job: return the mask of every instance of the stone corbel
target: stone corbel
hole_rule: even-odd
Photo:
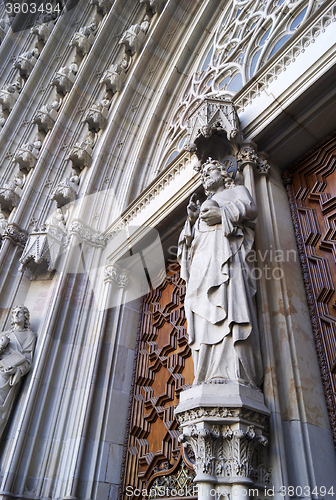
[[[6,35],[8,31],[9,27],[9,23],[4,19],[0,19],[0,42],[1,44]]]
[[[236,381],[227,380],[222,383],[210,383],[192,387],[180,394],[180,403],[174,412],[180,427],[181,434],[178,440],[186,447],[190,447],[195,458],[193,465],[196,474],[195,481],[197,485],[206,486],[204,495],[199,494],[199,500],[208,500],[207,491],[214,487],[219,493],[222,486],[228,490],[234,486],[237,493],[246,487],[262,488],[270,483],[270,472],[267,453],[269,417],[270,413],[264,404],[262,392],[250,385],[243,385]],[[243,500],[244,495],[237,494],[237,500]]]
[[[97,9],[97,13],[101,13],[103,15],[107,14],[109,11],[112,5],[111,1],[109,0],[90,0],[90,4],[93,5],[95,5]]]
[[[146,5],[146,10],[149,10],[153,13],[151,14],[160,13],[162,9],[165,2],[163,1],[165,0],[140,0],[140,3],[142,3]]]
[[[73,63],[68,66],[63,67],[58,71],[57,71],[55,75],[51,81],[51,85],[56,87],[57,91],[61,93],[61,94],[65,94],[70,91],[75,81],[77,70],[78,72],[78,67],[76,63]]]
[[[47,133],[48,131],[52,129],[57,117],[57,111],[54,109],[47,110],[47,107],[42,107],[45,109],[38,110],[35,116],[34,115],[33,123],[37,124],[39,131],[43,131]]]
[[[52,193],[50,197],[50,201],[56,201],[57,207],[58,209],[68,204],[73,202],[77,197],[77,193],[79,182],[79,178],[75,171],[72,176],[61,180]]]
[[[88,124],[89,130],[94,130],[92,131],[97,132],[104,127],[108,114],[108,109],[110,102],[108,99],[104,99],[104,100],[98,103],[97,105],[95,104],[90,107],[85,116],[84,121]]]
[[[44,224],[39,227],[36,226],[28,238],[20,260],[19,272],[23,272],[28,269],[32,271],[32,275],[31,279],[36,279],[39,275],[44,274],[47,270],[48,276],[46,277],[51,277],[50,273],[55,270],[57,260],[62,250],[66,234],[64,228],[64,219],[63,214],[56,214],[50,224]]]
[[[37,41],[43,44],[44,45],[47,41],[52,31],[54,26],[54,22],[50,21],[49,22],[43,23],[39,23],[37,22],[31,29],[31,33],[35,34],[37,37]]]
[[[70,43],[71,46],[75,46],[76,48],[76,52],[81,55],[83,56],[87,54],[90,50],[94,42],[95,38],[95,37],[92,33],[87,36],[84,34],[80,32],[76,32],[73,37]]]
[[[20,199],[18,192],[18,185],[13,181],[9,181],[4,183],[4,184],[0,189],[0,204],[2,209],[8,212],[12,211],[14,207],[18,206]]]
[[[28,78],[33,68],[36,63],[38,55],[38,51],[39,50],[35,49],[32,51],[28,51],[18,56],[14,63],[14,67],[19,70],[20,76],[23,78]]]
[[[101,248],[105,248],[106,244],[106,237],[101,233],[92,229],[91,227],[86,225],[80,220],[74,220],[71,224],[69,230],[69,235],[75,235],[79,237],[82,242],[94,247]]]
[[[21,247],[24,247],[27,241],[28,233],[26,230],[22,229],[16,224],[12,222],[13,223],[7,223],[7,225],[2,236],[3,240],[7,239],[11,241],[12,243]]]
[[[139,52],[142,46],[143,41],[145,37],[145,33],[148,28],[147,24],[142,23],[141,25],[136,24],[131,26],[130,28],[123,33],[119,42],[119,45],[124,45],[125,51],[131,55]]]
[[[128,271],[126,270],[120,269],[120,267],[116,264],[112,265],[109,265],[105,267],[104,272],[104,282],[105,284],[110,283],[115,283],[118,287],[122,288],[126,288],[128,286],[130,279],[129,281]]]

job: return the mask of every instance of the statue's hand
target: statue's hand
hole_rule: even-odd
[[[222,222],[221,217],[221,211],[219,207],[213,207],[206,209],[202,210],[201,215],[200,213],[200,218],[209,225],[214,225],[219,224]]]
[[[188,216],[191,221],[191,222],[195,222],[195,221],[198,217],[199,216],[200,208],[199,200],[197,200],[197,195],[194,193],[191,197],[189,203],[187,207],[187,212]]]

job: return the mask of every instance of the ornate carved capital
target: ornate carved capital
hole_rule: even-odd
[[[185,149],[192,152],[196,151],[198,142],[211,137],[213,134],[225,132],[228,141],[236,141],[239,137],[239,122],[237,113],[233,103],[229,99],[205,98],[196,107],[188,117],[186,127],[187,133],[187,137]]]
[[[121,270],[118,265],[114,264],[115,265],[109,265],[105,267],[104,274],[104,282],[105,284],[110,283],[114,283],[118,285],[118,287],[122,288],[126,288],[128,286],[130,279],[129,281],[128,272],[125,270]]]

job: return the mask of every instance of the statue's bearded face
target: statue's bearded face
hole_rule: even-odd
[[[224,183],[222,175],[218,167],[214,164],[211,163],[204,166],[202,174],[202,179],[204,187],[207,190],[211,190],[211,188],[217,188],[220,186],[224,186]]]

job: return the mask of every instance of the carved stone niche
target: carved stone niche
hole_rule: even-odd
[[[31,273],[30,280],[43,279],[50,279],[56,267],[58,258],[66,241],[66,235],[64,221],[64,216],[59,208],[49,223],[40,225],[40,227],[36,226],[28,238],[21,257],[19,271],[23,273],[28,269]]]
[[[102,14],[103,15],[107,14],[109,11],[112,5],[111,1],[109,0],[90,0],[90,5],[95,5],[97,9],[97,12]]]
[[[38,55],[38,51],[39,50],[35,49],[33,51],[29,51],[25,52],[18,56],[14,63],[14,67],[19,70],[20,76],[23,78],[28,78],[33,68],[36,63]]]
[[[153,14],[161,12],[162,9],[165,2],[163,1],[165,0],[140,0],[140,3],[142,3],[146,5],[146,9],[149,10],[151,10]]]
[[[74,83],[78,69],[77,63],[73,63],[68,66],[63,67],[58,70],[51,81],[51,85],[56,87],[57,91],[64,95],[65,94],[70,91]]]
[[[77,191],[79,183],[79,178],[75,171],[71,176],[63,179],[59,183],[54,190],[50,197],[50,201],[56,201],[57,207],[58,209],[68,204],[73,202],[77,197]]]
[[[175,411],[175,415],[179,423],[181,434],[179,439],[185,447],[190,447],[195,457],[193,465],[196,475],[194,482],[199,486],[199,500],[209,499],[209,491],[215,488],[217,495],[226,491],[226,497],[231,497],[233,487],[235,492],[234,497],[238,500],[246,499],[246,489],[253,488],[263,489],[271,482],[267,451],[269,418],[270,413],[264,404],[263,395],[258,389],[248,384],[243,384],[238,381],[228,380],[224,383],[205,383],[191,388],[180,394],[180,402]]]

